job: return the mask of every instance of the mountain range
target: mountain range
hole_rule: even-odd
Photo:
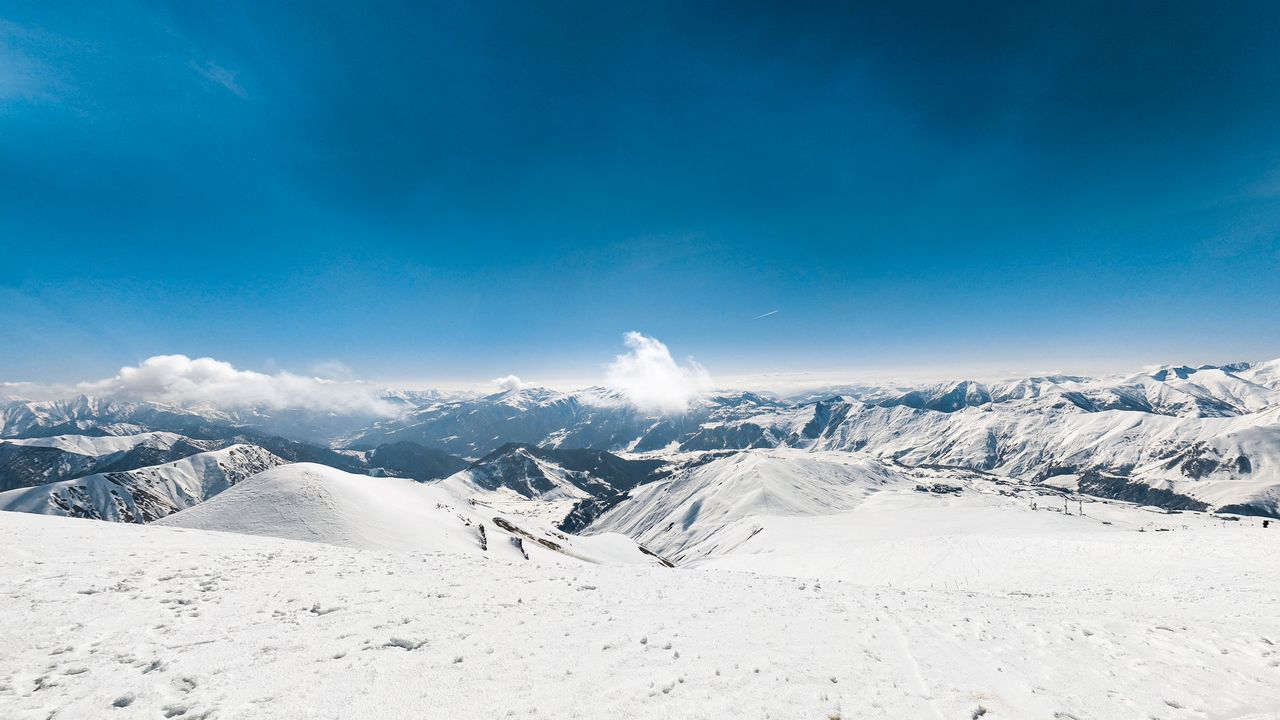
[[[866,385],[836,387],[785,397],[750,391],[717,392],[698,399],[682,414],[640,412],[619,392],[601,386],[571,391],[524,387],[484,396],[383,390],[401,409],[395,417],[372,419],[298,410],[283,413],[262,408],[224,410],[82,396],[66,400],[36,401],[13,398],[0,405],[0,497],[0,507],[140,521],[156,519],[208,498],[204,488],[224,488],[217,471],[227,460],[202,465],[191,459],[238,448],[253,448],[255,473],[280,463],[311,462],[354,473],[440,481],[481,494],[504,490],[526,500],[541,500],[548,517],[566,530],[579,532],[650,484],[749,450],[793,450],[823,458],[838,452],[856,457],[873,476],[881,468],[941,469],[1178,510],[1202,510],[1280,516],[1280,365],[1280,361],[1212,366],[1162,366],[1111,379],[1052,374],[990,384],[967,380],[914,386]],[[187,479],[156,496],[155,479],[175,472]],[[251,474],[234,470],[225,486]]]
[[[1,625],[0,697],[22,717],[222,717],[303,716],[325,707],[350,717],[393,717],[430,707],[457,718],[510,715],[513,696],[529,717],[573,717],[590,696],[594,710],[627,717],[740,716],[805,717],[1263,717],[1275,710],[1277,538],[1266,517],[1280,517],[1280,384],[1274,363],[1212,367],[1168,366],[1124,377],[1037,376],[1009,382],[844,386],[785,397],[750,391],[709,393],[680,414],[643,413],[616,390],[521,388],[484,396],[401,393],[396,415],[373,418],[299,409],[179,407],[102,397],[0,403],[0,511],[0,574],[15,581],[0,599],[11,622]],[[445,679],[449,693],[421,683],[424,672]]]

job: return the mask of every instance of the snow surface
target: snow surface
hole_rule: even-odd
[[[1165,532],[1127,532],[1111,563],[1093,570],[1112,579],[1101,587],[1048,573],[1077,548],[1068,544],[1047,555],[1022,554],[986,567],[1010,580],[975,589],[866,582],[819,577],[798,578],[716,570],[586,564],[556,559],[513,560],[449,551],[378,551],[258,536],[0,512],[0,617],[0,716],[14,720],[57,718],[630,718],[1271,718],[1280,708],[1280,615],[1276,611],[1280,533],[1251,523]],[[940,567],[955,560],[946,536],[914,546],[917,567]],[[919,502],[961,515],[968,511],[951,498],[920,495]],[[836,555],[844,549],[835,543],[811,548],[815,554]],[[1144,580],[1156,570],[1169,576],[1154,586]]]

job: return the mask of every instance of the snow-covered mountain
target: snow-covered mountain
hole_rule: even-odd
[[[720,394],[696,401],[687,413],[675,416],[642,414],[603,388],[566,392],[529,388],[420,409],[392,421],[382,422],[350,438],[356,444],[397,437],[474,456],[509,443],[651,454],[760,448],[859,451],[912,466],[944,465],[1005,475],[1022,481],[1063,483],[1103,496],[1192,509],[1214,508],[1249,513],[1280,515],[1280,360],[1254,365],[1156,367],[1135,375],[1100,380],[1056,374],[991,384],[963,381],[909,388],[858,386],[849,394],[783,401],[748,392]]]
[[[231,415],[210,410],[200,412],[154,403],[124,402],[106,398],[81,395],[70,399],[40,401],[14,400],[0,407],[0,438],[30,438],[71,434],[96,436],[133,435],[151,431],[168,431],[204,439],[211,428],[231,424]]]
[[[621,394],[597,386],[577,391],[563,392],[540,388],[516,389],[471,400],[437,404],[408,413],[403,417],[375,424],[343,440],[354,447],[398,440],[409,440],[464,456],[479,458],[508,443],[524,443],[557,448],[584,448],[615,451],[654,451],[673,447],[697,432],[702,424],[752,416],[787,405],[750,392],[729,393],[700,400],[682,415],[655,415],[636,411]],[[773,438],[742,437],[731,440],[736,447],[749,447],[756,443],[771,443]]]
[[[811,518],[849,512],[870,495],[890,487],[901,489],[914,483],[904,475],[889,468],[884,462],[863,454],[843,453],[814,453],[791,450],[753,450],[736,453],[696,465],[634,490],[628,500],[606,513],[591,526],[592,531],[616,531],[636,538],[679,563],[709,555],[729,552],[731,548],[752,538],[764,528],[759,523],[766,517],[792,517]]]
[[[1208,513],[1172,512],[1122,501],[1108,500],[1042,485],[1019,484],[977,472],[904,466],[860,453],[777,450],[749,450],[684,470],[635,490],[631,498],[605,514],[587,531],[624,532],[683,567],[726,569],[902,587],[961,587],[988,593],[1017,593],[1031,587],[1055,587],[1058,593],[1085,586],[1096,592],[1124,592],[1135,587],[1156,588],[1180,572],[1171,566],[1189,559],[1167,556],[1168,545],[1145,537],[1199,527],[1217,527],[1222,533],[1214,540],[1231,541],[1242,527],[1260,527],[1259,519],[1229,520]]]
[[[110,436],[64,435],[23,439],[0,440],[0,491],[58,481],[101,472],[125,471],[173,461],[201,452],[217,449],[220,445],[217,441],[198,440],[167,432],[150,432],[134,435]]]
[[[466,467],[466,461],[441,451],[405,442],[382,445],[366,451],[335,450],[303,442],[227,429],[225,436],[217,439],[196,439],[169,432],[149,432],[132,435],[63,435],[18,439],[0,439],[0,491],[76,478],[96,473],[120,472],[173,461],[198,453],[221,449],[236,444],[257,445],[290,462],[315,462],[355,472],[380,474],[426,481],[445,477]]]
[[[1183,417],[1117,410],[1090,412],[1057,395],[1050,395],[949,413],[930,412],[903,407],[878,407],[839,398],[814,410],[838,417],[804,448],[830,450],[860,450],[915,466],[944,465],[990,472],[1032,482],[1044,482],[1051,478],[1090,478],[1092,493],[1164,505],[1180,496],[1202,503],[1198,508],[1230,506],[1237,510],[1270,513],[1280,512],[1280,407],[1246,415],[1223,417]]]
[[[521,444],[510,444],[498,449],[468,467],[466,471],[451,479],[481,490],[496,491],[504,487],[526,498],[553,499],[567,497],[583,497],[624,492],[653,478],[654,472],[664,464],[662,460],[625,460],[608,452],[587,450],[565,450]]]
[[[224,449],[196,454],[174,462],[134,470],[102,473],[0,493],[0,510],[90,518],[120,522],[141,523],[153,521],[205,501],[248,477],[286,462],[262,448],[250,445],[234,445]]]
[[[274,408],[265,405],[246,407],[220,407],[206,403],[182,407],[161,403],[81,395],[69,399],[37,401],[15,398],[0,401],[0,438],[29,438],[63,434],[122,435],[151,431],[167,431],[203,439],[224,437],[231,431],[284,436],[297,440],[326,444],[333,438],[349,434],[380,419],[378,415],[346,409]],[[433,391],[388,390],[378,396],[388,409],[403,413],[444,401],[468,398],[473,394]]]
[[[603,511],[626,498],[631,489],[666,475],[679,464],[663,458],[623,458],[605,451],[549,448],[513,443],[496,450],[441,483],[458,494],[493,507],[500,507],[517,514],[535,514],[569,532],[576,532],[586,527]]]
[[[501,485],[516,493],[522,476],[538,494],[559,486],[562,500],[582,503],[583,514],[568,526],[578,530],[619,498],[620,486],[591,469],[531,455],[532,451],[588,450],[663,461],[680,454],[788,447],[811,451],[859,451],[908,466],[946,465],[1174,508],[1227,510],[1280,516],[1280,360],[1264,363],[1215,366],[1159,365],[1131,375],[1097,379],[1068,375],[1037,376],[996,383],[965,380],[917,386],[859,385],[785,400],[754,392],[723,392],[695,400],[684,414],[638,412],[621,393],[599,387],[569,392],[527,387],[478,397],[385,391],[403,410],[399,417],[374,422],[345,436],[337,449],[258,432],[269,421],[248,411],[182,408],[82,397],[67,401],[11,402],[0,411],[0,436],[33,438],[61,431],[100,436],[172,432],[189,439],[178,452],[207,449],[203,442],[258,444],[285,460],[317,462],[352,472],[382,472],[425,480],[443,477],[465,467],[454,455],[484,461],[471,478],[484,490],[484,471],[502,475]],[[0,448],[0,480],[14,488],[99,471],[92,460],[28,446]],[[308,437],[318,428],[295,418],[289,424]],[[503,447],[524,445],[524,453],[503,454]],[[548,462],[559,470],[537,470]]]
[[[260,535],[370,549],[452,552],[507,559],[570,559],[606,563],[662,564],[654,555],[643,552],[624,535],[605,533],[590,537],[570,536],[524,518],[504,517],[467,501],[442,484],[427,485],[404,479],[362,476],[311,463],[295,463],[267,470],[205,502],[160,520],[159,525]]]
[[[617,394],[600,387],[565,393],[541,388],[518,389],[470,400],[434,404],[374,425],[346,438],[348,445],[357,446],[402,439],[476,458],[512,442],[543,446],[641,452],[661,450],[745,449],[753,447],[802,446],[831,428],[834,418],[821,414],[835,403],[880,408],[903,408],[948,414],[976,408],[1036,413],[1042,408],[1067,404],[1084,413],[1126,411],[1155,415],[1200,418],[1239,417],[1280,407],[1280,386],[1275,361],[1255,366],[1240,364],[1222,367],[1164,367],[1126,377],[1096,380],[1075,376],[1043,376],[989,385],[967,380],[910,388],[859,386],[847,393],[807,394],[787,402],[752,392],[722,393],[696,401],[687,412],[676,416],[638,412]]]

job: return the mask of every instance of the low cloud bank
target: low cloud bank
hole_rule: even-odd
[[[77,384],[76,390],[86,394],[110,396],[126,400],[158,402],[178,406],[209,406],[225,409],[264,407],[275,409],[301,409],[349,414],[394,415],[395,407],[380,397],[379,389],[361,382],[310,377],[284,372],[269,374],[237,369],[230,363],[206,357],[193,359],[183,355],[163,355],[150,357],[136,367],[125,367],[113,378]]]
[[[690,357],[682,366],[675,361],[666,345],[654,338],[633,331],[625,334],[624,339],[629,352],[617,356],[606,370],[605,385],[624,395],[631,404],[641,411],[665,414],[677,414],[687,411],[692,401],[712,390],[712,379],[707,370]]]

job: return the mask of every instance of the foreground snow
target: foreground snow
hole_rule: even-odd
[[[845,581],[652,566],[605,566],[546,556],[528,561],[449,552],[377,551],[256,536],[0,512],[0,714],[3,718],[632,718],[1268,718],[1280,710],[1280,615],[1276,611],[1278,533],[1251,525],[1126,534],[1113,563],[1076,585],[1051,571],[1061,557],[1010,556],[1006,565],[986,563],[1023,584],[980,591],[856,584],[856,569],[844,568]],[[950,563],[951,535],[913,544],[921,565]],[[1158,562],[1165,581],[1146,583],[1153,557],[1188,560]]]

